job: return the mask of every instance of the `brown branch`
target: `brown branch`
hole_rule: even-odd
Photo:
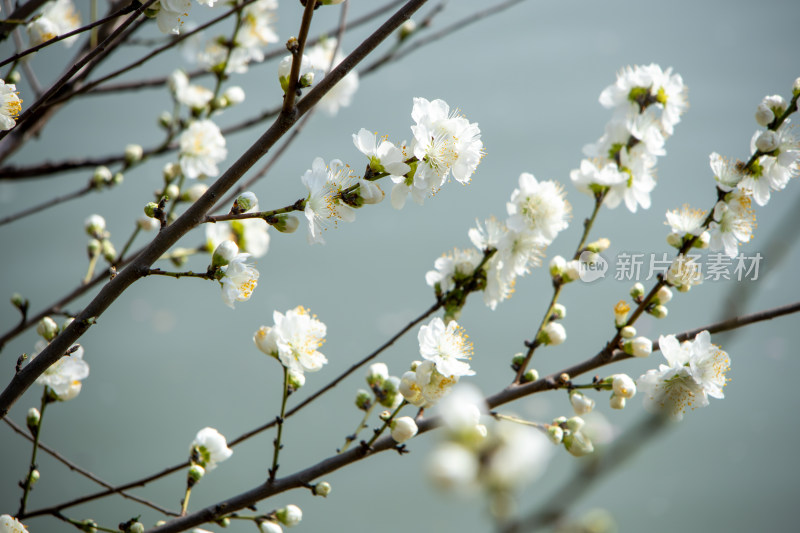
[[[119,494],[123,497],[131,500],[151,508],[168,516],[179,516],[179,514],[159,506],[157,504],[115,488],[110,484],[95,475],[69,460],[52,448],[39,441],[38,447],[69,468],[96,483]],[[11,429],[32,443],[34,439],[20,426],[8,418],[4,418],[4,422],[11,427]]]

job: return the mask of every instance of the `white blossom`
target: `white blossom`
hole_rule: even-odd
[[[335,116],[340,108],[349,106],[359,85],[358,73],[352,69],[349,73],[336,83],[318,102],[316,106],[331,116]],[[307,52],[311,65],[323,76],[338,65],[344,58],[342,51],[338,50],[334,56],[338,41],[334,38],[327,38],[322,40]]]
[[[219,129],[212,121],[205,119],[191,122],[187,130],[182,133],[179,140],[180,149],[179,158],[180,166],[183,173],[187,178],[196,178],[202,175],[211,177],[216,176],[219,172],[217,164],[227,157],[226,142]]]
[[[210,427],[207,427],[200,430],[196,435],[190,447],[190,451],[196,450],[198,454],[199,463],[206,471],[210,471],[216,468],[217,464],[226,460],[231,456],[233,452],[227,445],[225,437],[215,429]]]
[[[659,346],[668,364],[661,364],[658,369],[650,370],[637,380],[637,387],[644,396],[644,405],[647,410],[658,413],[663,413],[675,420],[681,420],[687,408],[705,407],[709,403],[708,396],[722,399],[724,395],[722,390],[727,381],[726,374],[730,367],[730,357],[718,347],[710,343],[709,331],[703,331],[696,336],[694,340],[681,343],[673,336],[660,336]]]
[[[747,243],[752,237],[755,224],[755,216],[750,199],[747,195],[739,192],[732,192],[727,195],[725,200],[717,203],[714,210],[714,220],[709,225],[710,238],[709,247],[712,251],[722,251],[731,258],[738,256],[738,247],[740,243]]]
[[[36,379],[36,383],[48,387],[60,401],[66,401],[75,398],[81,390],[81,381],[89,376],[89,364],[83,360],[84,350],[81,345],[73,345],[70,354],[61,357],[49,367]],[[48,344],[42,340],[36,342],[33,358],[37,356]]]
[[[239,253],[229,261],[228,265],[221,267],[220,270],[224,275],[220,281],[222,288],[222,298],[224,303],[233,310],[235,301],[248,301],[256,287],[259,276],[259,271],[251,265],[246,262],[251,255],[247,253]]]
[[[507,205],[508,218],[507,226],[517,232],[530,231],[548,243],[552,242],[560,231],[567,228],[571,213],[571,207],[564,197],[564,191],[560,184],[552,181],[545,181],[539,182],[531,173],[522,173],[519,178],[519,188],[514,190]]]
[[[398,443],[402,443],[412,438],[417,434],[418,428],[413,418],[406,416],[395,419],[392,424],[391,437]]]
[[[434,265],[435,270],[428,271],[425,276],[426,282],[429,286],[434,287],[438,284],[442,292],[447,292],[454,288],[456,282],[472,275],[482,259],[483,255],[475,249],[471,249],[462,250],[457,248],[445,254],[435,260]]]
[[[452,319],[446,327],[441,318],[435,317],[429,324],[421,326],[418,335],[420,353],[424,359],[433,362],[438,372],[445,376],[456,377],[476,374],[470,369],[469,363],[462,360],[471,358],[473,348],[462,328]]]
[[[0,130],[9,130],[15,126],[17,117],[21,111],[22,100],[19,98],[18,93],[14,84],[6,84],[4,80],[0,79]]]
[[[291,371],[300,374],[319,371],[327,362],[327,358],[317,349],[323,344],[326,333],[326,326],[301,305],[294,309],[287,311],[285,315],[277,311],[273,313],[274,323],[273,327],[261,326],[254,336],[254,342],[259,349],[268,355],[278,358],[282,365]]]
[[[0,533],[29,533],[25,525],[20,522],[15,518],[7,514],[2,514],[4,515],[0,515]]]
[[[359,182],[351,174],[352,170],[337,159],[331,160],[330,165],[326,165],[322,158],[318,157],[313,160],[311,169],[307,170],[301,178],[303,183],[309,191],[304,210],[309,229],[308,240],[309,244],[325,243],[321,233],[326,228],[328,219],[341,220],[349,222],[355,219],[355,213],[353,207],[343,202],[338,194]]]

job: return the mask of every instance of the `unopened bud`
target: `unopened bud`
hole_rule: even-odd
[[[592,453],[594,450],[592,443],[582,432],[578,432],[570,434],[564,436],[563,442],[568,452],[574,456],[578,457],[587,455]]]
[[[391,417],[391,412],[388,410],[383,410],[379,415],[380,420],[385,421],[389,420]]]
[[[536,381],[539,379],[539,375],[537,371],[534,369],[529,369],[524,373],[523,378],[524,382],[531,382]]]
[[[800,77],[798,77],[794,82],[792,88],[792,92],[793,96],[797,96],[800,95]]]
[[[268,221],[276,230],[282,233],[287,233],[287,234],[295,232],[299,226],[299,220],[297,217],[290,215],[277,215]]]
[[[201,465],[194,464],[189,468],[187,476],[188,482],[191,486],[197,483],[205,474],[205,470]]]
[[[162,170],[163,179],[168,183],[172,181],[178,177],[182,173],[181,169],[179,165],[175,163],[166,163]]]
[[[756,121],[761,127],[766,127],[776,118],[773,112],[766,103],[763,102],[758,105],[757,110],[755,116]]]
[[[694,248],[703,249],[709,248],[710,240],[710,233],[707,231],[703,231],[700,235],[695,241],[693,245]]]
[[[552,277],[562,276],[566,267],[566,260],[562,256],[558,255],[552,258],[549,264],[549,271]]]
[[[84,226],[86,232],[90,237],[103,238],[106,234],[106,222],[104,218],[96,213],[86,218]]]
[[[566,309],[564,305],[557,302],[553,307],[553,312],[551,316],[557,319],[564,319],[566,316]]]
[[[612,394],[610,398],[610,408],[619,410],[624,409],[626,403],[626,398],[622,397],[615,394]]]
[[[672,298],[673,294],[670,288],[666,286],[662,286],[657,292],[655,296],[653,302],[659,304],[665,304],[669,302]]]
[[[566,332],[564,326],[558,322],[549,322],[542,330],[537,338],[540,344],[556,346],[562,344],[566,339]]]
[[[288,387],[290,392],[293,392],[302,388],[305,384],[305,375],[301,372],[296,372],[292,370],[289,370],[287,375],[288,381]]]
[[[98,525],[95,521],[91,519],[87,519],[82,522],[79,527],[82,532],[86,533],[96,533]]]
[[[208,186],[204,184],[199,183],[191,186],[182,193],[181,200],[194,203],[208,190]]]
[[[166,187],[164,194],[169,200],[174,199],[178,197],[180,193],[179,187],[175,184],[171,184]]]
[[[91,238],[87,245],[87,252],[90,258],[93,258],[99,255],[102,249],[102,243],[97,239]]]
[[[632,286],[630,291],[630,295],[635,301],[643,297],[645,293],[645,289],[642,283],[638,282]]]
[[[26,425],[33,435],[38,428],[41,418],[40,412],[37,408],[33,407],[28,410],[26,417]]]
[[[415,436],[418,431],[418,427],[413,418],[405,416],[394,420],[392,424],[391,435],[394,440],[398,443],[403,443]]]
[[[44,316],[37,324],[36,330],[39,335],[49,342],[59,333],[59,329],[56,323],[53,319],[48,316]]]
[[[61,330],[62,332],[68,328],[75,320],[75,318],[73,317],[69,317],[62,323]]]
[[[398,34],[398,41],[402,42],[412,35],[417,29],[417,25],[415,21],[409,19],[402,24],[399,29]]]
[[[173,117],[171,113],[167,111],[163,111],[158,118],[158,124],[163,128],[168,129],[172,127],[173,121]]]
[[[228,264],[239,252],[238,246],[232,241],[226,240],[219,244],[213,253],[211,265],[213,269],[217,269]]]
[[[137,221],[137,226],[141,229],[145,231],[152,231],[159,228],[160,224],[158,220],[146,216],[144,217],[140,217]]]
[[[756,139],[755,144],[758,150],[765,153],[772,153],[779,145],[779,138],[775,131],[766,130]]]
[[[574,433],[578,432],[585,426],[585,422],[580,416],[574,416],[570,418],[565,422],[567,429]]]
[[[236,105],[242,103],[245,99],[245,92],[241,87],[237,86],[232,86],[227,89],[223,92],[223,97],[227,106]]]
[[[625,353],[638,357],[648,357],[652,352],[652,342],[647,337],[637,337],[629,340],[626,340],[623,346]]]
[[[519,369],[523,363],[525,359],[525,355],[522,353],[516,353],[512,358],[512,368]]]
[[[14,71],[7,75],[6,83],[11,84],[16,84],[20,83],[21,79],[21,75],[18,70],[14,70]]]
[[[332,489],[331,485],[328,482],[325,481],[318,483],[314,486],[314,494],[319,496],[326,497],[331,493]]]
[[[302,519],[302,511],[297,505],[290,504],[285,507],[276,511],[276,518],[283,524],[288,527],[292,527],[298,524]]]
[[[130,525],[128,529],[128,533],[144,533],[145,529],[142,523],[137,521]]]
[[[570,394],[570,402],[576,415],[583,415],[591,412],[595,405],[595,401],[582,393],[578,391],[572,391]]]
[[[681,234],[675,233],[669,233],[666,240],[669,245],[677,249],[681,248],[683,244],[683,238]]]
[[[142,160],[143,155],[143,149],[141,145],[135,144],[130,144],[126,146],[124,154],[125,162],[129,165],[134,164]]]
[[[256,195],[252,192],[247,192],[240,194],[235,200],[230,212],[233,214],[240,214],[245,213],[251,210],[257,210],[258,206],[258,201]]]
[[[566,263],[565,269],[561,279],[568,282],[574,281],[580,278],[581,268],[581,262],[578,260],[571,260]]]
[[[93,174],[91,179],[92,183],[95,187],[99,187],[108,184],[112,179],[112,174],[109,168],[105,166],[97,166]]]
[[[626,323],[631,308],[624,300],[620,300],[614,307],[614,315],[615,325],[619,328],[623,327]]]
[[[35,469],[30,472],[29,477],[29,487],[32,487],[40,478],[40,472],[37,470],[39,469]]]
[[[615,374],[612,378],[612,390],[614,391],[614,395],[627,399],[633,398],[637,391],[636,385],[632,378],[626,374]]]
[[[606,238],[602,238],[587,245],[586,248],[589,251],[595,253],[603,252],[610,247],[610,240]]]
[[[557,425],[550,425],[547,430],[547,437],[555,444],[559,444],[562,442],[564,433],[563,429]]]
[[[626,326],[622,328],[621,327],[620,334],[622,338],[627,339],[632,338],[636,336],[636,329],[632,326]]]
[[[359,389],[357,393],[355,401],[355,405],[361,410],[366,411],[372,406],[372,395],[370,392],[363,389]]]
[[[154,202],[150,202],[146,204],[144,208],[144,212],[146,216],[151,218],[155,217],[155,210],[158,208],[158,204]]]
[[[656,305],[648,311],[654,317],[659,319],[664,318],[668,315],[668,310],[666,306],[662,305]]]
[[[381,386],[383,383],[389,376],[387,364],[378,362],[371,365],[368,369],[366,377],[366,381],[370,387],[375,386]]]
[[[11,298],[10,301],[13,306],[21,310],[28,306],[28,302],[22,295],[18,293],[14,293]]]
[[[105,238],[102,242],[102,253],[104,257],[109,263],[113,263],[117,258],[117,253],[115,248],[112,242]]]

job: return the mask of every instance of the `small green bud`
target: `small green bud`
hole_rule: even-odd
[[[141,161],[143,154],[143,149],[141,145],[135,144],[128,144],[125,149],[124,156],[126,164],[131,165]]]
[[[104,257],[109,263],[113,263],[117,258],[117,253],[115,248],[112,242],[105,238],[102,242],[102,253]]]
[[[562,442],[564,433],[562,428],[557,425],[550,425],[547,430],[547,436],[553,443],[557,445]]]
[[[144,212],[146,216],[150,218],[154,218],[155,216],[155,210],[158,209],[158,204],[154,202],[149,202],[145,205],[144,210]]]
[[[173,117],[171,113],[167,111],[163,111],[158,118],[158,124],[163,128],[168,129],[172,127],[173,121]]]
[[[524,373],[523,377],[523,381],[526,382],[531,382],[536,381],[539,379],[539,375],[537,371],[534,369],[529,369]]]
[[[101,215],[94,214],[86,218],[84,225],[85,232],[91,237],[100,238],[107,236],[105,219]]]
[[[216,520],[215,523],[219,525],[220,527],[225,528],[229,527],[230,525],[230,518],[226,517],[222,517],[222,518]]]
[[[388,368],[386,364],[378,362],[370,365],[367,372],[366,379],[367,384],[371,387],[377,386],[379,387],[383,385],[384,381],[389,378]]]
[[[145,529],[142,523],[137,521],[135,522],[129,526],[128,532],[131,533],[144,533]]]
[[[105,166],[97,166],[93,174],[91,181],[94,186],[98,188],[111,182],[112,178],[112,174],[109,168]]]
[[[102,244],[98,239],[90,239],[87,245],[87,251],[90,258],[93,258],[99,255],[102,249]]]
[[[410,370],[412,371],[416,371],[417,367],[422,364],[422,362],[418,360],[414,360],[410,365]]]
[[[301,373],[290,370],[287,375],[288,381],[288,386],[290,393],[300,389],[305,383],[305,374]]]
[[[86,519],[88,520],[84,520],[80,526],[80,529],[86,533],[96,533],[98,525],[95,521],[91,519]]]
[[[313,491],[315,495],[326,497],[331,493],[332,489],[331,485],[327,481],[323,481],[317,484],[316,484]]]
[[[153,4],[144,10],[144,15],[148,18],[152,19],[156,17],[160,11],[160,3],[157,3]]]
[[[582,432],[575,432],[577,433],[566,434],[563,439],[563,443],[568,452],[574,456],[578,457],[590,454],[594,451],[592,443]]]
[[[205,470],[201,465],[193,464],[189,469],[187,475],[187,481],[190,487],[200,481],[205,474]]]
[[[214,110],[219,109],[223,109],[228,106],[227,105],[227,100],[222,96],[216,96],[210,103],[211,109]]]
[[[370,392],[363,389],[359,389],[356,396],[355,403],[357,407],[361,410],[366,411],[372,406],[372,395]]]
[[[800,77],[798,77],[794,82],[792,88],[792,92],[793,96],[797,96],[800,95]]]
[[[28,302],[22,295],[18,293],[14,293],[11,298],[10,301],[13,306],[21,310],[28,306]]]
[[[403,42],[414,33],[417,29],[417,25],[415,21],[409,19],[403,23],[400,27],[398,31],[398,41]]]
[[[258,208],[258,201],[256,195],[253,193],[248,191],[241,194],[236,198],[230,212],[233,214],[241,214]]]
[[[709,248],[710,240],[710,234],[708,231],[704,231],[695,241],[693,245],[694,248],[703,249]]]
[[[20,83],[21,79],[21,75],[20,75],[19,71],[15,70],[14,71],[10,73],[7,77],[6,82],[10,84],[16,84]]]
[[[44,316],[37,324],[36,330],[39,335],[49,342],[59,333],[59,329],[56,323],[53,319],[48,316]]]
[[[113,175],[110,185],[115,186],[122,184],[124,180],[124,176],[122,172],[118,172]]]
[[[272,217],[268,221],[278,232],[290,234],[295,232],[299,226],[299,220],[297,217],[289,215],[279,215]]]
[[[516,353],[512,358],[512,367],[516,369],[519,369],[523,363],[525,359],[525,355],[522,353]]]
[[[630,296],[635,300],[642,298],[645,294],[645,289],[642,283],[638,282],[632,286],[630,292]]]
[[[62,332],[68,328],[72,323],[76,319],[73,317],[69,317],[62,323],[61,330]]]
[[[26,417],[26,423],[28,428],[33,435],[37,431],[40,423],[41,417],[40,413],[38,409],[33,407],[28,410]]]
[[[656,305],[647,311],[654,317],[659,319],[664,318],[668,315],[668,310],[666,306],[662,305]]]
[[[558,255],[552,258],[549,264],[549,271],[552,277],[555,278],[563,275],[566,268],[567,262],[562,256]]]
[[[29,486],[33,486],[40,478],[40,472],[36,469],[35,469],[30,472],[29,479]]]
[[[584,420],[578,416],[574,416],[566,420],[566,426],[570,431],[574,433],[580,431],[585,424]]]

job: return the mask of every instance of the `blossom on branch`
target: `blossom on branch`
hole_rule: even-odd
[[[36,383],[48,387],[52,392],[56,399],[60,401],[67,401],[73,399],[80,393],[82,386],[81,381],[89,376],[89,364],[83,360],[84,350],[82,346],[76,344],[68,351],[70,355],[64,355],[49,367],[36,379]],[[36,342],[36,348],[33,357],[37,356],[48,344],[42,340]]]
[[[227,445],[225,437],[215,429],[207,426],[198,432],[190,447],[190,452],[197,455],[193,459],[193,463],[198,464],[208,471],[215,469],[217,464],[226,460],[231,456],[233,452]]]
[[[6,84],[4,80],[0,79],[0,130],[9,130],[15,126],[17,117],[21,111],[22,100],[19,98],[18,93],[14,84]]]
[[[261,326],[254,336],[254,342],[259,349],[266,354],[276,358],[290,371],[301,375],[305,372],[315,372],[319,370],[327,363],[327,359],[318,349],[323,344],[326,333],[326,326],[301,305],[294,309],[287,311],[285,315],[277,311],[273,313],[274,326]]]
[[[216,176],[219,172],[217,164],[227,157],[226,142],[217,125],[209,119],[192,121],[187,130],[182,133],[179,140],[180,149],[179,156],[180,167],[185,177],[193,179],[203,175],[211,177]]]

